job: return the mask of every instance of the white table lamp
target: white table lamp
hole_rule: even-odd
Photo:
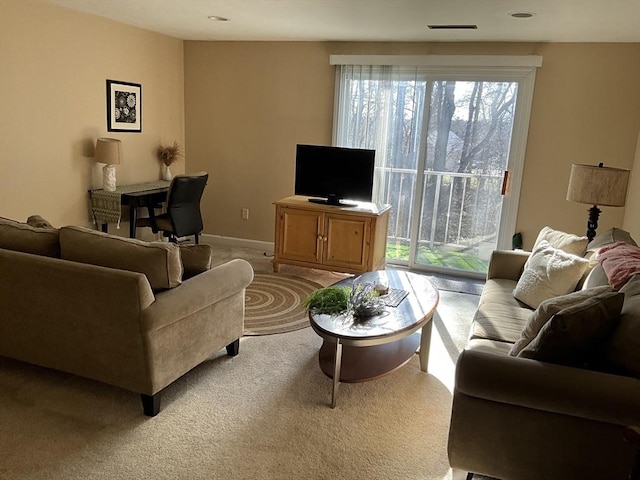
[[[103,189],[107,191],[116,191],[116,171],[115,166],[121,164],[122,155],[121,140],[110,138],[98,138],[96,143],[95,156],[95,162],[104,163],[103,172]]]

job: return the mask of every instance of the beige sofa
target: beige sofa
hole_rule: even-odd
[[[592,352],[597,360],[580,367],[510,355],[516,342],[522,341],[523,333],[535,310],[512,296],[530,253],[519,251],[495,251],[491,259],[486,282],[475,317],[467,346],[458,358],[448,445],[449,462],[453,468],[507,480],[534,479],[608,479],[628,479],[634,463],[640,460],[637,438],[630,427],[640,427],[640,275],[635,275],[619,290],[625,294],[617,325]],[[595,250],[608,242],[595,238],[584,257],[592,257],[589,267],[576,287],[593,300],[598,285],[607,285],[607,276],[592,256]],[[620,232],[610,231],[604,237],[614,241]]]
[[[205,245],[179,246],[165,242],[146,242],[114,236],[81,227],[43,228],[0,218],[0,355],[96,380],[141,394],[144,413],[152,417],[159,412],[161,391],[174,381],[224,347],[231,356],[237,355],[243,330],[245,289],[253,279],[253,270],[246,261],[237,259],[211,268],[211,247]]]

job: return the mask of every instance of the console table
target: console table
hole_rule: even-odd
[[[142,207],[148,207],[166,202],[167,193],[171,182],[162,180],[157,181],[147,182],[135,184],[118,186],[115,191],[106,191],[102,189],[95,189],[89,190],[93,218],[96,225],[100,223],[102,232],[108,232],[108,223],[117,223],[119,229],[122,205],[128,206],[130,209],[129,238],[135,238],[136,230],[137,208]]]
[[[312,268],[349,273],[360,273],[384,268],[386,253],[387,233],[390,205],[377,205],[372,203],[360,202],[356,204],[335,206],[308,202],[309,198],[302,196],[291,196],[276,202],[275,225],[275,247],[273,265],[274,271],[278,272],[281,264],[288,264]]]

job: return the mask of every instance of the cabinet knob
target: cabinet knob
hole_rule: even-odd
[[[318,234],[317,239],[319,240],[323,240],[323,236],[320,234]]]
[[[329,237],[325,236],[321,239],[326,242],[328,239],[328,238]]]

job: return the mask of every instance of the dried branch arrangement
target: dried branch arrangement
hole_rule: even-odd
[[[177,142],[174,141],[173,145],[165,146],[160,145],[157,149],[157,155],[158,159],[162,161],[166,166],[169,166],[179,159],[179,158],[184,156],[183,152]]]
[[[366,317],[380,314],[384,311],[385,305],[384,301],[379,296],[378,292],[376,291],[374,283],[368,282],[360,282],[359,277],[354,280],[354,285],[350,293],[349,300],[349,307],[355,317]]]

